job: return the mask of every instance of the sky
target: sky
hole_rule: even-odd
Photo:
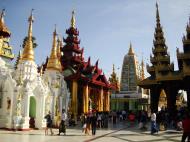
[[[153,43],[156,18],[156,0],[0,0],[0,9],[5,8],[6,12],[5,18],[5,22],[11,33],[10,45],[13,47],[13,53],[17,56],[24,38],[27,34],[28,26],[28,18],[32,9],[34,9],[34,16],[35,20],[33,24],[33,36],[36,37],[36,41],[38,45],[35,51],[35,60],[38,65],[45,61],[46,57],[49,56],[52,46],[52,38],[55,25],[56,23],[58,34],[64,37],[68,37],[65,32],[70,26],[71,13],[74,9],[76,13],[76,26],[79,31],[79,39],[81,40],[80,47],[84,47],[84,54],[86,61],[90,55],[93,65],[99,58],[99,66],[107,77],[112,73],[112,65],[115,64],[117,74],[120,77],[123,60],[124,56],[128,53],[130,41],[131,42],[136,55],[139,62],[143,58],[145,63],[150,63],[150,55],[152,52]],[[190,14],[190,0],[157,0],[159,8],[161,24],[163,28],[164,34],[170,55],[171,61],[173,61],[176,69],[178,68],[176,57],[176,46],[182,51],[182,37],[186,32],[186,27]]]

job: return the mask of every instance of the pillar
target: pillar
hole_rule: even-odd
[[[158,105],[160,93],[160,89],[157,87],[152,87],[150,90],[150,100],[151,100],[150,104],[151,112],[157,112],[158,110]]]
[[[110,111],[110,92],[108,90],[106,94],[107,96],[106,95],[107,99],[107,105],[106,103],[107,108],[106,111]]]
[[[78,84],[76,80],[75,79],[72,83],[72,102],[71,100],[72,104],[71,102],[72,106],[72,114],[73,112],[75,122],[77,122],[78,109],[78,105],[77,101],[78,103],[77,96],[78,88]]]
[[[29,94],[26,94],[25,101],[25,117],[29,117],[29,113],[30,105],[30,98]]]
[[[83,112],[86,113],[87,113],[89,108],[88,105],[89,107],[88,101],[89,103],[88,89],[88,85],[86,85],[85,87],[84,85],[83,92]]]
[[[176,101],[177,91],[175,87],[174,89],[174,86],[170,83],[171,84],[167,84],[167,86],[165,90],[167,99],[167,108],[171,118],[175,118],[176,114],[176,109],[177,111],[176,105]]]
[[[103,94],[104,96],[103,92],[104,94],[103,89],[103,87],[101,87],[100,96],[100,110],[98,111],[103,111],[103,102],[104,104],[103,99]]]

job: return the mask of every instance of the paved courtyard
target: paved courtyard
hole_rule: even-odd
[[[45,136],[44,134],[44,130],[40,130],[22,131],[10,131],[0,130],[0,142],[62,142],[60,141],[69,142],[120,142],[180,142],[182,132],[178,132],[174,130],[169,130],[162,132],[158,132],[160,133],[151,136],[149,131],[144,131],[138,130],[138,126],[130,127],[129,127],[127,123],[120,123],[117,125],[109,125],[109,129],[98,129],[97,132],[96,136],[89,135],[89,136],[84,134],[80,128],[81,127],[68,128],[67,131],[67,135],[57,136],[58,130],[53,128],[54,134],[53,136]]]

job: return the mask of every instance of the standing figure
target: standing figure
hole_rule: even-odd
[[[91,126],[91,114],[89,112],[87,115],[86,121],[86,125],[85,134],[89,135],[89,133]]]
[[[185,114],[185,119],[182,120],[183,132],[182,138],[181,142],[185,142],[186,138],[188,138],[188,142],[190,142],[190,113],[187,111]]]
[[[51,112],[49,111],[47,115],[45,116],[46,122],[45,135],[48,135],[48,129],[50,129],[51,135],[53,135],[52,126]]]
[[[96,133],[97,117],[95,112],[94,111],[92,118],[91,116],[91,121],[92,131],[92,135],[95,135]]]
[[[158,132],[158,130],[156,124],[156,114],[154,113],[152,113],[151,118],[151,134],[155,134],[153,133]]]
[[[61,132],[65,134],[63,135],[66,135],[66,125],[67,115],[65,111],[65,109],[62,110],[61,122],[59,126],[59,133],[58,134],[59,136]]]

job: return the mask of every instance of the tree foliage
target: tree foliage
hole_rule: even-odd
[[[36,38],[32,36],[33,48],[36,48],[38,46],[36,42]],[[26,44],[28,37],[25,37],[23,41],[23,43],[22,47],[24,48]]]

